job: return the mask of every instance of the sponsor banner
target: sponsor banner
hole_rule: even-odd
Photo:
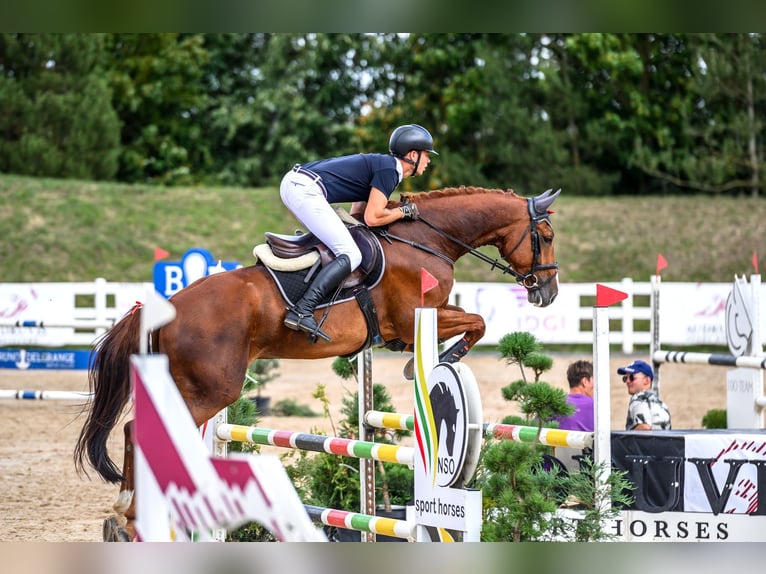
[[[612,457],[614,468],[627,472],[627,479],[636,487],[632,494],[635,500],[629,509],[651,513],[682,512],[690,515],[697,513],[711,513],[715,515],[740,515],[762,519],[766,518],[766,498],[759,506],[759,494],[766,491],[766,431],[752,430],[740,431],[712,429],[701,431],[612,431],[611,436]],[[687,520],[696,520],[691,516]]]
[[[235,269],[243,266],[238,262],[216,260],[209,251],[202,248],[194,248],[187,251],[182,257],[180,261],[175,262],[159,261],[154,264],[153,275],[155,290],[164,297],[169,298],[179,291],[201,278],[217,273]]]
[[[766,542],[766,517],[757,516],[699,513],[665,512],[658,514],[639,511],[626,511],[610,523],[610,533],[616,536],[616,541],[634,542]]]
[[[689,512],[710,512],[719,509],[711,507],[711,500],[723,513],[750,514],[755,513],[758,507],[759,491],[758,464],[766,466],[766,433],[754,434],[737,433],[737,434],[700,433],[687,436],[685,440],[685,453],[686,461],[684,492],[684,511]],[[696,458],[710,461],[700,465],[698,470],[689,460]],[[759,512],[766,515],[766,507]],[[711,475],[715,483],[708,482]]]
[[[0,369],[7,369],[30,370],[40,369],[63,370],[84,370],[88,368],[91,354],[91,350],[66,350],[44,349],[0,349]]]

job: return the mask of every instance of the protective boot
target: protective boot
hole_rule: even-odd
[[[288,312],[284,321],[284,325],[293,330],[301,330],[309,334],[320,337],[328,343],[332,339],[320,329],[318,324],[314,317],[314,311],[317,305],[333,292],[351,272],[350,261],[349,257],[344,254],[339,256],[323,268],[315,278],[305,294]]]

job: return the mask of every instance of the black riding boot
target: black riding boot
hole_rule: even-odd
[[[337,257],[320,271],[305,294],[288,312],[284,321],[284,325],[293,330],[301,330],[330,342],[330,337],[320,329],[314,317],[314,311],[317,305],[326,297],[334,291],[351,272],[350,261],[349,257],[345,254]]]

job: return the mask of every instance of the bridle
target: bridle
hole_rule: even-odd
[[[533,256],[533,262],[529,272],[522,274],[515,270],[511,265],[499,261],[488,256],[457,238],[420,216],[417,220],[423,223],[444,237],[466,249],[468,253],[489,264],[492,270],[499,269],[505,274],[511,274],[519,284],[523,285],[528,290],[542,287],[548,284],[556,275],[552,275],[541,284],[536,273],[545,270],[558,269],[558,264],[555,262],[551,264],[539,264],[540,250],[540,238],[536,227],[539,223],[545,221],[550,224],[549,212],[538,213],[534,204],[534,198],[527,198],[528,211],[530,218],[530,224],[513,248],[503,258],[507,260],[517,250],[528,235],[531,237]],[[380,236],[406,243],[414,247],[430,253],[453,265],[455,261],[443,253],[425,245],[382,231]]]

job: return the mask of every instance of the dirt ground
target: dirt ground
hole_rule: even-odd
[[[0,541],[101,541],[102,521],[109,515],[118,489],[95,478],[89,479],[77,476],[73,464],[73,446],[83,421],[76,402],[0,399]],[[726,408],[725,368],[702,365],[669,365],[661,366],[661,395],[671,408],[673,429],[700,429],[702,416],[711,408]],[[325,384],[334,422],[338,422],[343,394],[356,391],[354,383],[342,380],[331,369],[332,359],[307,361],[285,360],[280,362],[279,377],[267,385],[265,392],[274,402],[291,398],[321,414],[322,405],[311,396],[319,383]],[[493,352],[469,354],[463,361],[471,368],[479,384],[485,421],[498,422],[506,415],[516,413],[514,405],[503,400],[500,388],[521,377],[517,367],[508,365]],[[0,389],[88,391],[85,371],[24,371],[0,370]],[[386,384],[397,412],[413,412],[413,388],[400,374],[407,357],[383,351],[374,355],[374,382]],[[636,357],[613,355],[610,361],[611,424],[614,430],[623,430],[628,397],[625,387],[615,372]],[[299,418],[263,417],[261,426],[306,432],[321,429],[330,435],[332,426],[328,418]],[[565,370],[571,360],[591,357],[554,355],[554,367],[542,379],[566,390]],[[112,458],[122,464],[122,432],[112,434],[109,447]]]

